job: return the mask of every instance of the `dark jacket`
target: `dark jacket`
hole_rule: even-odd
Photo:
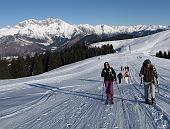
[[[116,73],[112,67],[107,68],[109,69],[103,68],[102,70],[101,77],[104,77],[104,81],[111,81],[115,80],[116,82]]]
[[[148,68],[143,65],[140,71],[140,72],[139,76],[143,75],[144,76],[143,79],[145,82],[153,82],[154,81],[154,77],[158,78],[156,77],[158,77],[157,72],[154,66],[152,65]]]
[[[116,76],[119,78],[123,78],[123,77],[122,73],[120,73]]]

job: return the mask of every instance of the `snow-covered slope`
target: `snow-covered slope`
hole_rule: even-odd
[[[167,26],[157,25],[146,25],[126,26],[116,26],[98,25],[94,26],[86,24],[82,25],[72,25],[65,22],[59,19],[47,18],[49,19],[43,20],[36,20],[34,19],[26,20],[18,24],[13,27],[8,26],[8,27],[0,29],[0,37],[9,35],[13,35],[18,34],[22,36],[27,36],[33,38],[40,39],[44,39],[48,40],[49,43],[53,41],[52,40],[51,38],[54,36],[71,39],[74,36],[79,35],[100,34],[107,34],[124,33],[128,33],[144,31],[152,31],[160,29],[165,29],[169,28]]]
[[[170,127],[170,87],[169,88],[170,78],[169,72],[170,66],[170,61],[147,56],[140,54],[125,55],[123,54],[113,54],[100,57],[96,57],[62,67],[47,73],[33,77],[10,80],[0,80],[0,128],[3,129],[76,129],[169,129]],[[120,72],[120,66],[124,65],[124,66],[128,65],[130,68],[131,79],[130,77],[130,84],[125,84],[124,82],[118,87],[114,84],[114,105],[104,105],[104,101],[102,98],[102,93],[105,96],[102,86],[103,86],[103,80],[100,76],[101,70],[105,61],[107,61],[113,66],[117,73]],[[140,79],[138,75],[142,63],[145,58],[150,58],[155,65],[159,74],[160,92],[156,94],[157,101],[157,105],[152,107],[145,104],[143,94],[143,86],[140,86]],[[143,59],[137,59],[138,55]]]
[[[170,60],[162,59],[143,54],[143,50],[150,52],[157,49],[152,46],[156,46],[160,48],[169,47],[169,35],[170,31],[166,31],[150,36],[131,40],[112,42],[118,48],[122,48],[122,53],[113,54],[91,58],[79,62],[64,66],[46,73],[36,76],[18,79],[4,80],[0,80],[0,129],[75,129],[169,129],[170,127],[170,70]],[[114,105],[104,105],[105,95],[103,87],[103,80],[100,76],[104,61],[109,61],[109,63],[115,70],[119,74],[121,65],[130,67],[130,83],[128,84],[123,83],[117,86],[114,82]],[[154,106],[145,105],[144,101],[144,91],[143,86],[140,85],[139,71],[143,62],[146,58],[149,58],[156,68],[159,75],[159,93],[156,93],[156,98],[157,104]],[[131,53],[126,49],[130,44],[132,52]],[[101,45],[101,43],[95,45]]]
[[[155,55],[159,50],[166,51],[170,50],[170,30],[162,32],[156,34],[139,38],[125,40],[115,41],[102,42],[93,44],[92,46],[100,46],[108,44],[112,44],[115,49],[118,49],[122,51],[122,52],[126,52],[131,50],[131,52],[138,52],[149,53]]]

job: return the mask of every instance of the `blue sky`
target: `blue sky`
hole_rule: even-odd
[[[10,25],[14,25],[24,20],[31,19],[36,19],[40,20],[45,19],[50,17],[54,18],[58,18],[72,24],[82,24],[86,23],[96,25],[96,24],[119,25],[125,25],[148,24],[155,24],[170,25],[170,0],[1,0],[0,7],[0,27]]]

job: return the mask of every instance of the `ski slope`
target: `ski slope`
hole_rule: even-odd
[[[170,75],[170,60],[162,59],[145,55],[141,53],[137,53],[133,54],[113,54],[92,58],[68,65],[37,76],[18,79],[6,80],[0,80],[0,129],[166,129],[170,128]],[[103,80],[100,76],[104,61],[108,61],[117,73],[120,72],[120,66],[122,65],[130,67],[130,84],[123,83],[117,87],[114,83],[114,105],[105,105],[102,97],[103,91]],[[145,58],[150,58],[157,69],[159,75],[160,89],[159,93],[156,94],[157,102],[157,106],[149,106],[144,103],[143,92],[143,86],[140,86],[140,79],[138,75],[142,63]]]
[[[112,44],[114,48],[120,50],[122,53],[131,51],[133,53],[142,53],[154,55],[161,50],[162,51],[169,51],[170,49],[170,30],[161,32],[151,35],[138,38],[130,39],[126,40],[112,41],[96,43],[92,44],[92,46],[102,47],[101,46],[103,45]]]
[[[59,68],[37,76],[17,79],[5,80],[0,80],[0,129],[79,129],[170,129],[170,74],[170,60],[157,58],[149,55],[158,50],[168,50],[169,47],[170,31],[166,31],[157,34],[145,37],[134,39],[110,42],[111,43],[118,46],[115,47],[121,48],[120,53],[96,57],[92,58],[68,65]],[[119,85],[114,84],[114,105],[104,105],[105,95],[103,85],[103,80],[100,76],[104,61],[108,61],[118,74],[122,65],[130,67],[130,83],[128,84],[123,83]],[[147,58],[151,59],[157,70],[159,75],[159,93],[156,93],[157,102],[156,106],[145,105],[144,100],[143,85],[140,85],[139,71],[143,62]],[[99,46],[104,43],[99,43],[97,44],[93,44]],[[130,54],[128,47],[131,46],[131,52]],[[106,45],[108,42],[104,42]]]

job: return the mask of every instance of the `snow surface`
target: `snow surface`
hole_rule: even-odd
[[[131,53],[127,52],[115,54],[111,54],[103,56],[95,57],[61,67],[51,71],[37,76],[17,79],[5,80],[0,80],[0,129],[74,129],[169,129],[170,127],[170,74],[170,60],[162,59],[150,56],[139,51],[135,53]],[[120,66],[124,66],[128,65],[130,68],[130,83],[128,84],[123,83],[117,86],[114,84],[114,105],[104,105],[104,100],[102,97],[102,93],[105,96],[103,92],[103,80],[100,76],[104,61],[108,61],[118,74],[120,71]],[[156,106],[152,106],[144,104],[143,85],[141,87],[140,85],[139,71],[143,62],[146,58],[150,58],[157,70],[159,75],[159,93],[156,93],[157,102]],[[136,47],[137,50],[140,47]],[[137,46],[143,43],[136,45]]]
[[[102,45],[111,44],[113,45],[114,49],[121,49],[122,52],[128,52],[130,51],[134,53],[140,53],[138,52],[148,53],[152,55],[153,55],[157,54],[155,53],[161,50],[164,51],[169,51],[170,49],[170,30],[165,31],[161,32],[151,35],[140,38],[130,39],[126,40],[112,41],[103,42],[92,44],[92,46],[101,47]]]

